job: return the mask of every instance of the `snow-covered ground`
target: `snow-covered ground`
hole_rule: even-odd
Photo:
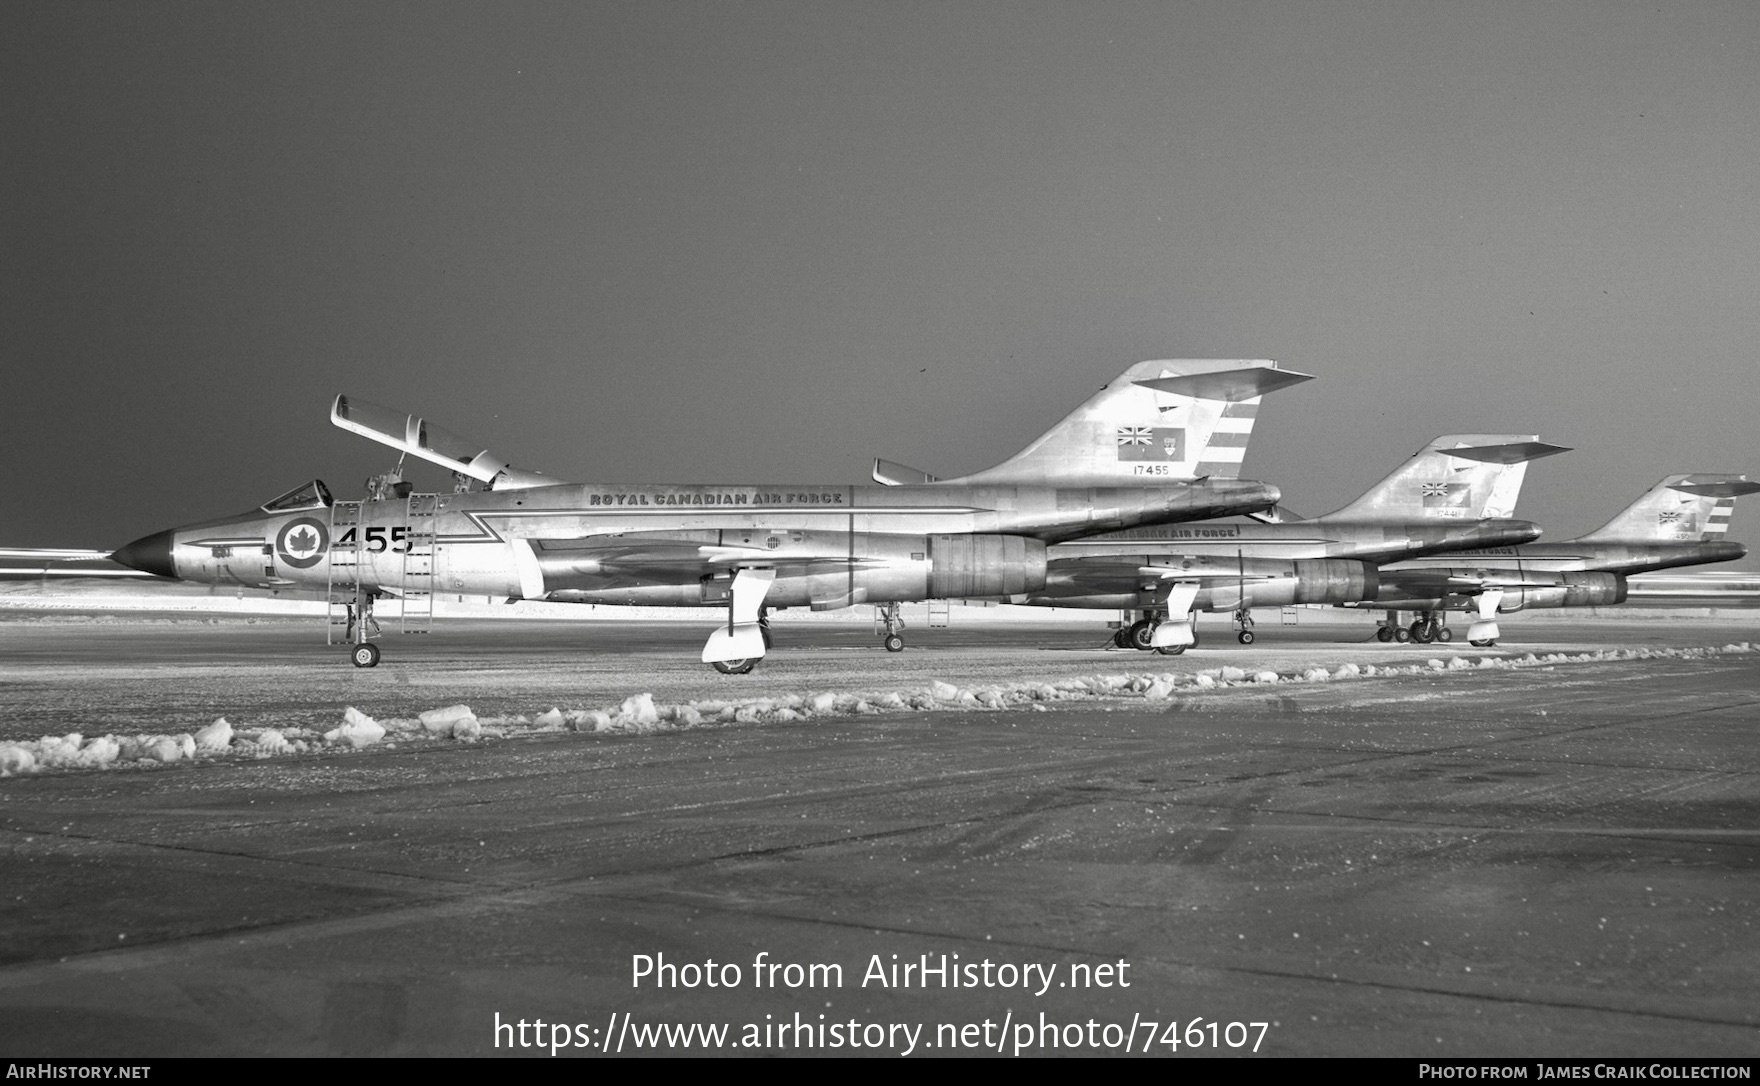
[[[138,731],[113,731],[93,738],[77,733],[0,743],[0,778],[53,771],[156,767],[179,762],[264,759],[309,753],[419,744],[470,743],[560,732],[643,734],[687,729],[806,722],[875,714],[948,710],[1043,711],[1061,703],[1164,702],[1193,693],[1232,687],[1346,682],[1453,671],[1542,667],[1621,660],[1668,658],[1690,659],[1760,652],[1760,643],[1741,641],[1705,647],[1623,647],[1584,652],[1453,654],[1394,665],[1346,663],[1281,671],[1230,666],[1183,672],[1124,671],[1047,681],[965,686],[935,679],[926,686],[856,693],[827,691],[760,697],[657,702],[652,693],[634,694],[614,705],[550,709],[531,715],[478,716],[466,705],[437,706],[411,717],[375,719],[347,706],[331,728],[270,722],[236,729],[224,716],[195,732],[165,734],[145,725]]]

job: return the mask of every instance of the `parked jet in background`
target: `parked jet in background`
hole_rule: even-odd
[[[1633,575],[1627,579],[1628,595],[1621,607],[1673,607],[1750,608],[1760,607],[1760,573],[1749,571],[1695,571],[1679,573],[1659,572]]]
[[[1140,528],[1059,544],[1051,548],[1045,588],[1022,601],[1037,606],[1116,608],[1135,613],[1136,620],[1119,632],[1118,645],[1176,653],[1195,642],[1192,611],[1234,611],[1241,645],[1253,643],[1251,607],[1307,603],[1344,603],[1376,596],[1379,564],[1424,554],[1529,542],[1541,535],[1538,525],[1510,518],[1529,461],[1568,450],[1538,441],[1535,435],[1447,435],[1434,440],[1354,502],[1326,516],[1303,520],[1278,509],[1263,523],[1208,523]]]
[[[223,584],[308,589],[328,596],[347,628],[356,667],[378,663],[371,613],[376,598],[398,596],[424,629],[435,590],[583,603],[679,606],[727,605],[729,622],[710,636],[701,658],[723,672],[746,672],[765,654],[768,607],[834,609],[867,602],[887,605],[887,649],[902,649],[896,606],[900,601],[1026,593],[1044,586],[1048,544],[1133,526],[1238,514],[1275,506],[1278,490],[1258,482],[1198,478],[1203,467],[1245,439],[1218,426],[1229,404],[1307,378],[1264,360],[1172,360],[1135,364],[1043,436],[1004,463],[966,478],[904,486],[701,484],[571,484],[512,468],[482,448],[400,412],[339,396],[331,410],[334,424],[488,485],[485,491],[414,495],[399,470],[384,476],[365,501],[339,501],[316,479],[248,513],[149,535],[115,552],[117,562],[161,576]]]
[[[1352,606],[1390,609],[1377,635],[1382,641],[1414,639],[1424,643],[1443,635],[1446,610],[1464,610],[1476,615],[1467,637],[1474,645],[1491,645],[1500,635],[1496,615],[1533,607],[1597,606],[1622,603],[1627,597],[1629,575],[1663,569],[1736,560],[1746,555],[1746,547],[1724,539],[1737,497],[1760,491],[1745,475],[1695,474],[1668,476],[1601,528],[1578,538],[1557,543],[1483,549],[1399,562],[1382,569],[1377,592]],[[1409,628],[1400,628],[1400,611],[1419,612]]]

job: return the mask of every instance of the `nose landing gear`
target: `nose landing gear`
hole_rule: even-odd
[[[880,608],[878,617],[884,622],[885,633],[882,642],[886,651],[894,653],[902,652],[904,648],[904,640],[901,633],[905,625],[900,613],[900,604],[895,601],[886,604]]]

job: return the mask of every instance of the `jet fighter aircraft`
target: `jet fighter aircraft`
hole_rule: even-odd
[[[437,590],[567,602],[727,607],[728,623],[710,636],[701,658],[726,674],[749,671],[767,648],[769,607],[839,608],[867,602],[886,605],[886,649],[902,650],[898,602],[1034,592],[1044,586],[1048,544],[1133,526],[1238,514],[1273,507],[1281,495],[1265,483],[1200,476],[1245,444],[1242,430],[1218,426],[1231,407],[1255,403],[1264,392],[1310,378],[1265,360],[1163,360],[1133,365],[1026,449],[998,466],[963,478],[901,486],[702,484],[572,484],[512,468],[491,453],[417,418],[340,395],[331,409],[334,424],[487,485],[446,495],[412,493],[398,471],[383,476],[365,501],[337,501],[317,479],[240,515],[155,533],[114,552],[117,562],[158,575],[213,583],[309,590],[328,596],[359,668],[378,663],[373,604],[395,595],[423,629]]]
[[[1666,477],[1600,529],[1560,543],[1488,548],[1399,562],[1382,568],[1377,591],[1347,606],[1390,609],[1376,636],[1382,641],[1446,639],[1445,611],[1462,610],[1476,615],[1467,637],[1476,646],[1491,646],[1501,634],[1495,616],[1527,608],[1612,605],[1626,601],[1629,575],[1664,569],[1736,560],[1747,554],[1745,545],[1724,540],[1737,497],[1760,490],[1742,474],[1685,474]],[[1409,629],[1400,627],[1400,610],[1418,612]]]
[[[1137,620],[1119,631],[1118,645],[1175,654],[1196,643],[1190,612],[1234,611],[1240,644],[1253,644],[1251,607],[1302,603],[1344,603],[1375,596],[1379,564],[1431,553],[1529,542],[1541,535],[1538,525],[1510,518],[1529,461],[1568,450],[1538,441],[1535,435],[1444,435],[1431,442],[1360,498],[1334,513],[1304,521],[1280,509],[1253,516],[1269,523],[1209,523],[1137,528],[1055,545],[1050,549],[1046,586],[1022,601],[1037,606],[1115,608],[1137,612]]]

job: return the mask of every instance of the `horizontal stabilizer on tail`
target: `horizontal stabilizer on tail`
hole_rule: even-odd
[[[1137,385],[1154,390],[1185,397],[1233,403],[1253,398],[1312,379],[1312,375],[1286,370],[1257,367],[1136,380]]]
[[[554,485],[562,481],[537,473],[514,469],[481,446],[428,423],[425,419],[365,401],[338,394],[333,404],[330,419],[335,426],[487,484],[490,490],[509,490]]]
[[[1505,464],[1521,463],[1569,451],[1571,448],[1536,441],[1473,447],[1461,447],[1441,450],[1446,456],[1488,463]]]
[[[1696,496],[1716,498],[1733,498],[1753,493],[1760,492],[1760,484],[1744,479],[1713,483],[1683,483],[1670,486],[1669,489]]]

